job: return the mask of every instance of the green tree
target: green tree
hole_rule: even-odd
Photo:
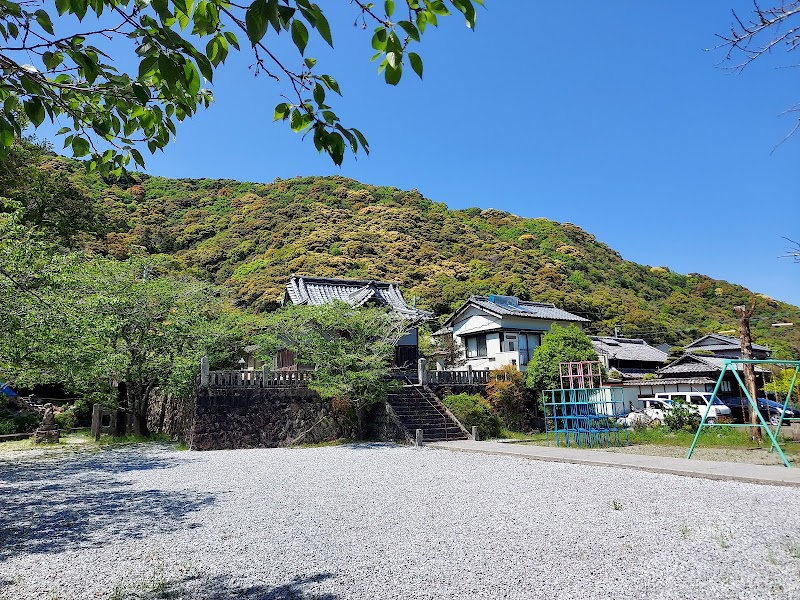
[[[295,352],[298,363],[313,366],[314,370],[309,387],[319,393],[322,398],[333,400],[337,406],[350,406],[355,414],[359,439],[363,436],[363,422],[366,409],[375,403],[384,400],[387,393],[395,384],[388,378],[396,343],[415,323],[379,307],[355,308],[339,301],[317,306],[287,306],[265,317],[263,325],[264,331],[255,338],[266,360],[282,348]]]
[[[114,384],[125,382],[128,407],[134,414],[136,433],[148,435],[147,420],[150,401],[157,388],[167,395],[186,397],[191,393],[202,356],[208,355],[214,363],[230,363],[243,344],[235,312],[225,310],[226,301],[217,288],[184,274],[172,271],[177,266],[160,257],[137,256],[125,261],[99,257],[88,259],[75,255],[48,254],[44,249],[35,256],[49,269],[50,277],[35,287],[28,285],[25,273],[18,269],[1,289],[0,309],[14,318],[0,344],[0,378],[21,384],[57,382],[94,400],[114,402]]]
[[[543,390],[561,388],[559,369],[559,364],[563,362],[594,361],[598,360],[597,354],[588,336],[576,326],[561,327],[554,324],[549,332],[544,335],[540,346],[536,349],[527,369],[527,386],[535,391],[537,399]]]
[[[254,72],[281,83],[286,101],[275,106],[274,119],[287,122],[294,132],[311,133],[315,147],[341,165],[346,148],[368,151],[367,139],[356,129],[344,127],[330,105],[329,95],[342,95],[337,79],[316,69],[316,60],[307,54],[316,37],[333,47],[333,34],[324,10],[309,0],[255,0],[246,6],[221,0],[58,0],[0,1],[0,35],[5,46],[0,51],[0,150],[7,150],[28,124],[38,128],[45,121],[66,123],[58,132],[75,157],[87,157],[89,168],[118,173],[132,160],[141,167],[145,162],[138,148],[146,147],[151,153],[164,148],[176,133],[176,125],[213,101],[212,93],[206,86],[232,50],[251,49]],[[428,26],[434,26],[452,10],[462,13],[469,27],[474,29],[477,0],[386,0],[380,8],[371,2],[353,1],[357,24],[374,30],[370,38],[374,59],[388,84],[397,85],[407,64],[421,78],[424,64],[414,49]],[[297,61],[276,38],[281,34],[288,35],[303,61],[300,68],[289,67]],[[125,51],[138,63],[134,72],[119,71]],[[117,57],[107,54],[111,42]],[[75,26],[75,16],[84,26]]]

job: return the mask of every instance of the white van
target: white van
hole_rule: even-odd
[[[673,402],[680,400],[687,402],[702,417],[710,402],[711,406],[706,421],[709,425],[717,423],[720,417],[731,418],[731,409],[722,403],[720,399],[716,397],[712,398],[712,394],[707,392],[673,392],[665,393],[664,392],[654,394],[657,399]]]

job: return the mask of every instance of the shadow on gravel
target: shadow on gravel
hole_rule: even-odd
[[[339,596],[329,593],[317,593],[307,589],[334,577],[332,573],[321,573],[316,575],[305,577],[298,576],[286,584],[275,586],[260,585],[250,586],[242,586],[232,582],[229,576],[220,576],[209,579],[191,577],[167,583],[162,582],[149,592],[140,592],[129,595],[122,594],[124,598],[132,600],[153,600],[167,598],[190,598],[198,600],[230,600],[234,599],[253,600],[339,600]]]
[[[172,531],[193,525],[186,522],[191,514],[215,501],[212,495],[131,489],[131,483],[119,479],[117,475],[132,471],[169,468],[182,462],[167,453],[132,448],[77,454],[60,458],[24,459],[14,463],[0,462],[0,561],[22,552],[44,553],[100,546],[118,539],[136,539],[158,532]]]

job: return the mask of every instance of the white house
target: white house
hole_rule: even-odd
[[[493,370],[508,365],[514,365],[524,372],[536,348],[540,345],[542,336],[555,324],[566,326],[574,324],[582,328],[589,320],[558,308],[552,304],[523,301],[513,296],[490,295],[489,297],[472,296],[454,313],[434,335],[438,336],[451,335],[461,355],[461,363],[476,370]],[[443,361],[437,358],[437,368],[441,370],[445,368]]]

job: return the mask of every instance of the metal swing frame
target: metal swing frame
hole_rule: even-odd
[[[800,421],[800,419],[784,419],[783,415],[787,409],[800,373],[800,361],[766,359],[762,360],[752,359],[727,359],[724,363],[713,392],[712,399],[716,398],[721,387],[725,374],[730,371],[733,375],[747,399],[750,409],[757,415],[760,425],[744,423],[740,424],[717,423],[711,424],[706,423],[713,402],[709,402],[703,415],[697,431],[686,458],[690,460],[704,427],[724,426],[729,427],[760,427],[764,429],[771,442],[770,453],[775,448],[786,467],[790,468],[789,462],[778,441],[778,436],[784,420],[795,421]],[[740,365],[748,364],[757,365],[761,364],[776,365],[781,365],[790,369],[794,367],[794,373],[782,409],[781,418],[774,432],[759,411],[756,399],[752,398],[736,367]]]

